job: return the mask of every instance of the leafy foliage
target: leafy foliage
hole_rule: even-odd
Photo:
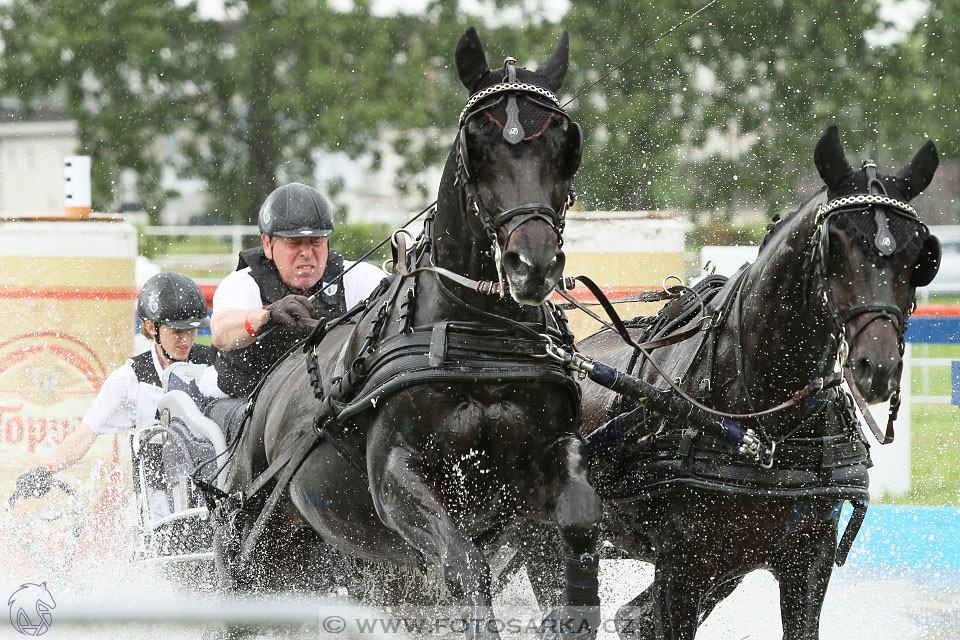
[[[98,209],[111,205],[120,168],[136,170],[141,195],[152,209],[163,206],[162,171],[206,180],[213,214],[238,222],[250,222],[263,199],[277,184],[294,180],[313,182],[317,150],[342,151],[353,157],[368,153],[377,167],[385,140],[405,157],[396,185],[430,199],[436,185],[422,183],[423,168],[437,165],[449,149],[456,116],[465,98],[451,58],[462,28],[480,22],[489,64],[497,67],[507,54],[536,67],[557,42],[562,26],[571,32],[571,66],[564,89],[565,99],[704,4],[702,0],[573,2],[563,17],[525,1],[497,0],[483,17],[467,15],[454,3],[432,0],[422,13],[375,14],[369,0],[354,1],[351,9],[323,0],[227,0],[225,16],[203,16],[194,5],[175,1],[13,0],[0,6],[0,36],[6,48],[0,64],[0,95],[15,95],[27,104],[64,103],[78,120],[81,150],[95,157],[94,192]],[[881,0],[837,1],[727,0],[646,51],[568,107],[587,133],[587,148],[577,182],[585,209],[685,209],[723,220],[743,205],[775,211],[797,204],[797,186],[816,187],[810,155],[817,136],[830,122],[840,124],[850,154],[903,158],[928,135],[936,137],[945,155],[954,155],[960,145],[959,85],[950,53],[957,50],[960,0],[937,1],[906,37],[888,46],[871,46],[869,34],[890,27],[881,17]]]

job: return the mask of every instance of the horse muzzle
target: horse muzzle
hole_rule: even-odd
[[[898,354],[894,356],[862,356],[854,359],[852,365],[853,379],[864,399],[870,404],[880,403],[889,400],[900,384],[903,365],[902,359]]]
[[[504,252],[502,259],[503,273],[511,295],[516,302],[526,305],[537,306],[548,300],[562,277],[565,260],[563,252],[557,247],[555,251],[545,251],[533,252],[511,249]]]

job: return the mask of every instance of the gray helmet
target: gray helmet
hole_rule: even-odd
[[[164,324],[178,330],[187,330],[209,326],[206,300],[198,285],[190,278],[180,273],[169,271],[154,275],[145,282],[140,292],[137,305],[137,316],[153,321],[157,325]]]
[[[268,197],[260,209],[258,224],[261,232],[271,237],[328,237],[335,229],[330,205],[326,198],[316,189],[300,183],[291,183],[275,189]]]

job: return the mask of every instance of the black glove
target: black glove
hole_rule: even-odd
[[[304,296],[291,294],[265,307],[269,313],[270,321],[281,324],[294,331],[302,331],[304,328],[299,321],[306,318],[316,319],[317,315],[316,310],[308,298]]]
[[[39,466],[19,476],[16,482],[16,493],[21,496],[26,497],[40,497],[49,492],[52,487],[51,481],[53,476],[47,467]]]

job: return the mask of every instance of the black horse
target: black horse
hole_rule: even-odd
[[[773,414],[744,422],[755,431],[767,450],[760,461],[748,460],[719,438],[681,422],[661,418],[595,384],[584,390],[583,417],[591,448],[591,478],[605,504],[603,535],[628,556],[655,563],[654,584],[616,614],[621,637],[694,638],[699,623],[754,569],[769,569],[779,581],[784,638],[818,638],[820,610],[834,562],[842,563],[866,507],[869,455],[849,396],[834,388]],[[904,335],[917,288],[930,283],[939,265],[940,246],[908,203],[928,185],[939,162],[934,145],[929,141],[897,175],[878,175],[872,162],[855,172],[845,157],[836,127],[829,127],[816,146],[815,165],[827,186],[797,210],[771,225],[756,261],[728,280],[709,278],[698,289],[706,298],[711,327],[697,338],[651,352],[654,360],[686,393],[723,412],[745,414],[779,405],[817,378],[831,375],[839,357],[868,402],[882,402],[899,391]],[[605,330],[577,344],[583,353],[663,388],[667,386],[652,364],[613,332]],[[689,296],[669,305],[656,319],[638,319],[630,335],[638,342],[702,322],[696,298]],[[841,505],[847,499],[858,507],[838,554],[837,531]],[[618,414],[617,428],[633,431],[611,454],[609,432],[599,427]],[[559,579],[544,574],[527,568],[545,591]]]
[[[602,505],[589,483],[579,426],[579,390],[567,371],[544,356],[547,339],[573,342],[563,320],[546,303],[561,277],[565,259],[561,249],[564,214],[573,199],[571,184],[583,150],[581,129],[560,108],[556,97],[568,65],[568,35],[536,72],[520,68],[509,57],[502,70],[490,70],[475,30],[468,29],[456,50],[456,70],[471,96],[461,116],[459,133],[445,164],[436,211],[407,257],[405,236],[398,235],[397,273],[360,313],[358,323],[337,325],[317,346],[315,337],[266,377],[230,467],[227,491],[245,492],[258,483],[278,487],[266,505],[221,507],[217,544],[222,571],[235,586],[284,588],[304,566],[324,566],[318,554],[331,559],[330,547],[362,562],[436,566],[464,618],[491,620],[491,574],[482,548],[495,544],[517,518],[555,523],[566,551],[567,605],[598,606],[596,541]],[[495,626],[473,624],[467,632],[496,638]]]

